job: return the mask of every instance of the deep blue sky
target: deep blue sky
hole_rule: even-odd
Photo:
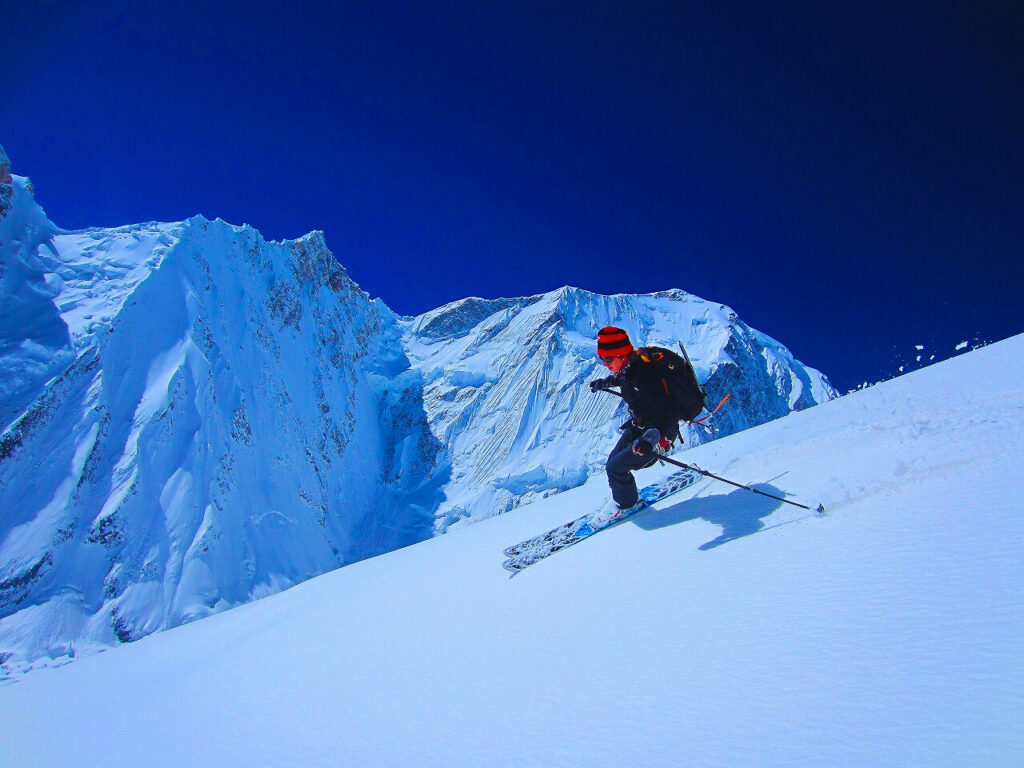
[[[3,12],[4,63],[0,105],[0,137],[16,173],[31,176],[50,218],[65,228],[181,219],[197,213],[253,225],[269,238],[296,237],[317,228],[356,281],[399,313],[416,314],[456,298],[528,295],[570,284],[605,293],[644,292],[676,287],[731,305],[749,324],[785,342],[799,359],[824,371],[841,390],[889,374],[920,342],[946,356],[960,340],[995,340],[1024,330],[1024,3],[910,2],[826,3],[552,2],[341,2],[335,10],[298,3],[169,4],[35,1]]]

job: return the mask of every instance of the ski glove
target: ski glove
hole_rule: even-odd
[[[650,455],[654,450],[654,445],[660,443],[661,439],[660,431],[653,427],[646,430],[641,437],[633,442],[632,447],[633,452],[642,457]]]
[[[633,442],[632,447],[633,453],[643,457],[650,455],[653,450],[653,445],[646,440],[638,439]]]
[[[607,389],[608,387],[616,385],[618,383],[616,378],[612,376],[594,380],[589,383],[591,392],[595,393]]]

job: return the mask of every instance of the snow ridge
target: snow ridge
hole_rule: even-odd
[[[20,412],[0,437],[0,651],[21,659],[61,655],[129,640],[252,600],[344,564],[429,537],[440,477],[432,473],[438,447],[429,434],[418,394],[423,387],[401,354],[392,313],[359,290],[326,248],[320,233],[284,243],[266,243],[255,230],[197,217],[184,222],[64,233],[49,225],[17,176],[15,205],[3,222],[6,234],[20,226],[27,232],[3,250],[9,286],[17,276],[24,316],[46,316],[53,329],[44,348],[32,323],[7,323],[4,348],[13,362],[35,361],[36,367],[4,401],[8,413]]]

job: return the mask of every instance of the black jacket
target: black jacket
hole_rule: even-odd
[[[662,436],[671,440],[677,438],[679,434],[675,408],[666,388],[662,374],[655,366],[643,361],[642,354],[647,350],[668,352],[657,347],[650,347],[637,350],[627,365],[616,377],[620,386],[622,396],[629,408],[635,425],[643,430],[652,427],[657,428]]]

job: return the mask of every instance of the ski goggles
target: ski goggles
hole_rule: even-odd
[[[616,358],[616,356],[612,356],[608,357],[604,356],[599,356],[600,363],[607,365],[612,363]]]

